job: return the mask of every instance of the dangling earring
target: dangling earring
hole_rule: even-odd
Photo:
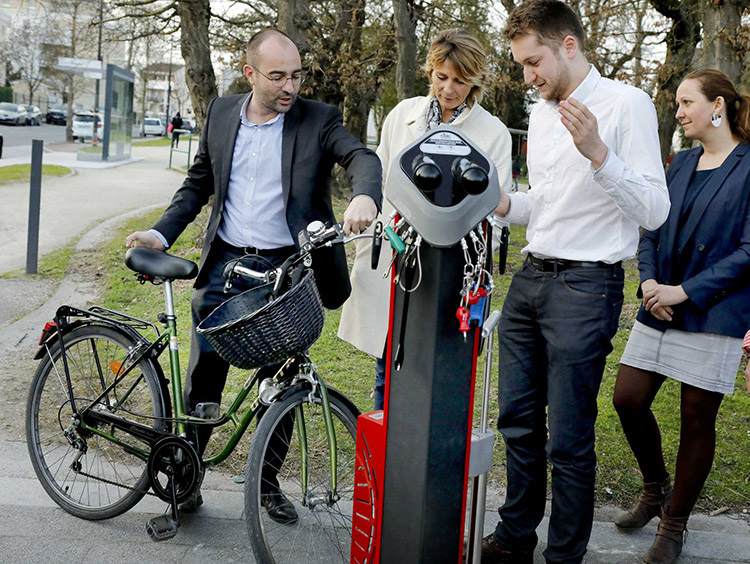
[[[714,112],[711,117],[711,122],[713,126],[713,127],[718,128],[721,126],[722,122],[722,116],[718,115]]]

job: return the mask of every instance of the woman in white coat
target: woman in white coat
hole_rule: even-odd
[[[511,184],[511,137],[505,125],[479,105],[486,73],[487,55],[478,40],[464,30],[451,29],[439,32],[427,54],[425,70],[430,82],[430,91],[428,97],[416,97],[402,101],[386,116],[377,153],[383,166],[383,185],[385,186],[392,160],[406,146],[431,129],[441,124],[448,124],[459,129],[483,150],[495,164],[502,189],[509,192]],[[376,358],[375,409],[382,409],[385,380],[385,368],[384,353],[388,328],[390,289],[390,280],[382,276],[382,271],[390,261],[391,248],[384,244],[381,253],[381,269],[372,270],[370,266],[371,240],[361,240],[357,246],[356,260],[351,274],[352,294],[344,306],[338,333],[339,337]],[[381,219],[388,217],[392,210],[385,194]]]

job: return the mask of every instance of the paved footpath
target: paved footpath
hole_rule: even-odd
[[[46,300],[20,293],[18,281],[0,280],[0,352],[6,360],[0,368],[0,395],[5,409],[0,410],[0,477],[0,563],[116,563],[121,564],[176,563],[197,564],[253,562],[244,522],[242,488],[227,475],[209,471],[203,489],[205,504],[197,514],[186,516],[175,539],[155,544],[144,534],[146,520],[164,511],[165,505],[150,496],[125,515],[106,521],[90,522],[75,518],[56,506],[41,488],[32,470],[23,438],[23,409],[26,391],[35,365],[30,359],[39,330],[58,305],[64,302],[81,305],[97,299],[97,288],[72,267],[60,285],[49,289]],[[136,147],[133,152],[144,160],[107,170],[89,171],[43,184],[47,204],[76,227],[62,232],[62,226],[51,230],[58,246],[81,234],[88,225],[99,224],[80,239],[70,263],[75,266],[77,256],[91,251],[121,217],[98,223],[128,210],[138,215],[142,206],[167,201],[181,180],[176,173],[165,170],[167,151],[161,156]],[[707,564],[750,563],[750,531],[746,516],[724,515],[713,517],[697,514],[690,519],[690,535],[679,564]],[[610,522],[619,510],[608,506],[596,508],[596,521],[584,564],[637,564],[654,537],[656,522],[631,535],[617,532]],[[492,491],[488,496],[484,531],[489,534],[498,518],[495,510],[501,502],[502,492]],[[542,564],[541,550],[546,539],[547,518],[539,527],[540,542],[535,561]],[[0,273],[15,267],[17,263],[5,256],[0,257]],[[16,220],[7,217],[4,204],[0,225]],[[99,205],[90,205],[95,195]],[[18,243],[6,241],[4,247]],[[1,306],[13,302],[14,308]]]

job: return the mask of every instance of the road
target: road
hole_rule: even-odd
[[[43,122],[40,126],[18,126],[0,125],[0,134],[3,138],[3,143],[4,149],[3,156],[7,157],[10,153],[6,153],[5,149],[13,147],[30,146],[33,139],[40,139],[44,141],[45,145],[65,142],[65,136],[66,126],[49,124]],[[132,135],[134,139],[141,136],[138,127],[134,127]]]
[[[41,126],[18,126],[0,125],[0,134],[3,138],[3,143],[4,147],[14,147],[18,146],[31,145],[32,140],[37,139],[42,139],[46,144],[51,143],[61,143],[65,141],[65,126],[42,123]]]

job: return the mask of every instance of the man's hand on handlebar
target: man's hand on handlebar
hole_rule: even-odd
[[[131,234],[126,238],[125,245],[127,247],[143,247],[152,248],[158,250],[162,250],[166,249],[156,235],[149,231],[138,231]]]
[[[372,197],[365,194],[361,194],[354,197],[350,202],[344,214],[343,230],[346,235],[354,234],[358,234],[365,230],[375,219],[378,213],[376,204]]]

